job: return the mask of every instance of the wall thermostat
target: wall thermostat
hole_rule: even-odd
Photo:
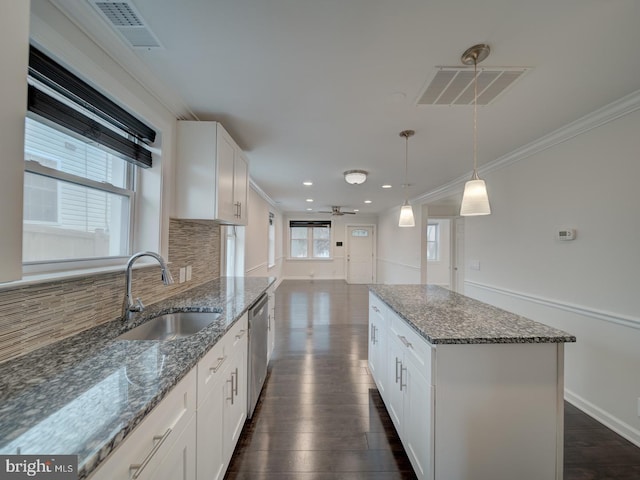
[[[567,241],[574,240],[576,235],[576,233],[575,229],[562,229],[557,232],[557,239],[563,241]]]

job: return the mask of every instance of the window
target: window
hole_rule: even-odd
[[[331,221],[290,221],[290,257],[295,258],[330,258],[331,233],[330,235]]]
[[[152,167],[151,151],[146,146],[154,141],[156,132],[75,75],[32,46],[29,58],[28,116],[25,122],[25,164],[23,210],[23,264],[40,263],[128,256],[131,252],[131,226],[134,208],[134,178],[136,165],[145,168]]]
[[[269,212],[268,237],[268,268],[275,266],[275,223],[274,219],[275,215],[271,212]]]
[[[435,261],[439,260],[439,223],[427,224],[427,261]]]

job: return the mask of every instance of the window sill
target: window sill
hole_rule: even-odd
[[[32,274],[24,274],[22,279],[4,283],[0,283],[0,291],[52,282],[70,280],[102,275],[112,273],[124,272],[126,268],[126,261],[122,264],[100,267],[51,272]],[[157,262],[151,261],[142,261],[142,260],[133,265],[133,270],[158,266]]]

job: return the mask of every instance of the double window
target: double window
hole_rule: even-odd
[[[330,258],[331,248],[331,221],[290,221],[290,258],[314,258],[319,259]]]
[[[135,196],[134,191],[136,166],[152,167],[151,153],[146,146],[155,140],[155,132],[79,78],[35,48],[31,46],[29,64],[28,116],[25,123],[25,163],[23,217],[23,263],[28,264],[127,256],[131,253],[132,240],[131,236]]]

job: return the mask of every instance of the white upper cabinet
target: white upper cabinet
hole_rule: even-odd
[[[178,121],[178,141],[176,165],[175,213],[178,218],[205,220],[215,220],[225,224],[246,225],[247,220],[248,164],[241,150],[221,124],[216,122]]]

